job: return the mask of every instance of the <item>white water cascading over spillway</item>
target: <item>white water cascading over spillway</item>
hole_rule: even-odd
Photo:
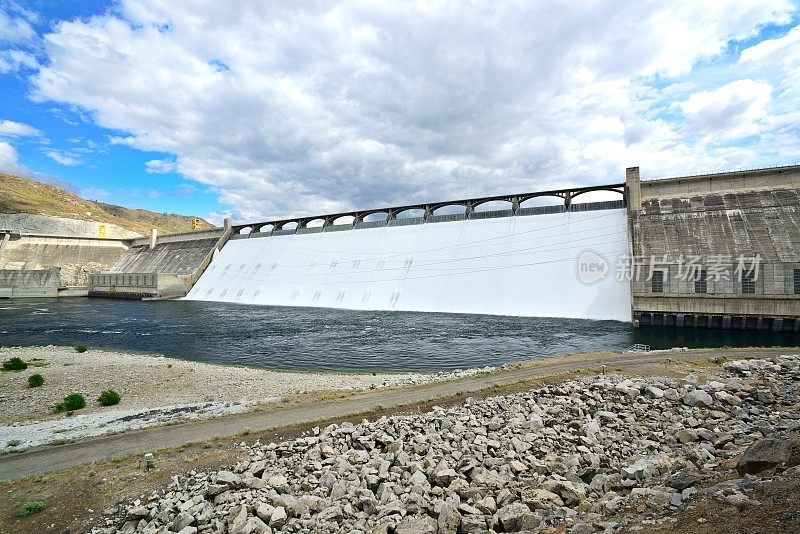
[[[264,305],[322,307],[349,309],[468,313],[594,319],[631,320],[630,281],[617,273],[618,262],[628,254],[627,217],[625,208],[388,226],[230,240],[218,253],[186,298],[190,300],[217,301]]]

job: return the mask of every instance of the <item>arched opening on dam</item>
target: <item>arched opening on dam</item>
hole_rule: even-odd
[[[458,203],[448,203],[434,206],[431,210],[430,215],[434,216],[451,215],[465,214],[466,210],[465,205]]]
[[[402,220],[403,219],[422,219],[425,214],[424,209],[420,208],[408,208],[406,209],[402,209],[398,211],[394,212],[394,218]]]
[[[599,190],[584,192],[579,192],[571,196],[571,204],[584,204],[623,200],[623,196],[620,191],[608,189],[610,190]]]
[[[564,206],[564,199],[560,197],[552,195],[547,196],[537,196],[525,198],[520,201],[519,207],[522,208],[540,207],[547,206]]]
[[[343,215],[338,217],[330,219],[330,225],[335,226],[352,226],[355,221],[355,216],[351,215]]]
[[[258,225],[254,226],[253,229],[252,234],[256,234],[265,235],[270,234],[276,229],[276,225],[273,223],[266,223],[268,224]]]
[[[361,222],[381,222],[381,221],[385,222],[388,218],[388,212],[384,211],[374,211],[376,212],[371,212],[363,216]]]

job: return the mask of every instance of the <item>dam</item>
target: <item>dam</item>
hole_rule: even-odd
[[[74,236],[23,235],[13,230],[0,230],[0,297],[88,296],[139,299],[170,299],[283,307],[344,309],[356,311],[436,312],[624,321],[637,326],[800,332],[800,165],[776,167],[642,180],[638,167],[630,167],[620,183],[389,207],[267,221],[240,222],[201,232],[127,239],[78,239]]]
[[[629,320],[630,296],[627,280],[606,277],[590,285],[579,281],[576,259],[586,250],[600,258],[614,258],[628,251],[627,220],[624,206],[606,210],[608,204],[586,204],[583,210],[475,219],[462,217],[450,220],[337,230],[334,225],[320,228],[318,232],[286,235],[246,234],[246,239],[230,239],[186,298],[279,306],[289,305],[371,310],[469,313],[526,316]],[[390,220],[399,224],[409,219]]]

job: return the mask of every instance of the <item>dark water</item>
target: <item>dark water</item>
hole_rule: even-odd
[[[85,344],[96,347],[155,353],[197,361],[229,363],[281,369],[374,371],[435,370],[476,367],[590,350],[623,349],[635,343],[649,344],[653,348],[690,347],[799,345],[800,336],[791,333],[653,328],[635,329],[625,322],[396,312],[372,312],[301,308],[251,306],[223,303],[180,301],[150,302],[78,298],[1,301],[0,306],[0,346]]]

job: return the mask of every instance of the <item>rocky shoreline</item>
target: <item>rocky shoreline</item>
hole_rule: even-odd
[[[249,458],[224,471],[192,472],[173,478],[172,484],[126,506],[106,509],[106,526],[93,529],[93,534],[178,532],[184,534],[227,532],[237,534],[281,532],[399,533],[573,532],[577,533],[637,531],[644,525],[669,525],[678,511],[705,495],[735,507],[758,507],[752,491],[783,477],[800,477],[799,431],[800,355],[726,362],[704,381],[696,376],[642,379],[615,375],[575,379],[517,394],[474,400],[452,408],[436,408],[427,413],[393,416],[355,424],[332,425],[289,442],[245,445]],[[733,478],[719,482],[719,474],[727,466]]]

